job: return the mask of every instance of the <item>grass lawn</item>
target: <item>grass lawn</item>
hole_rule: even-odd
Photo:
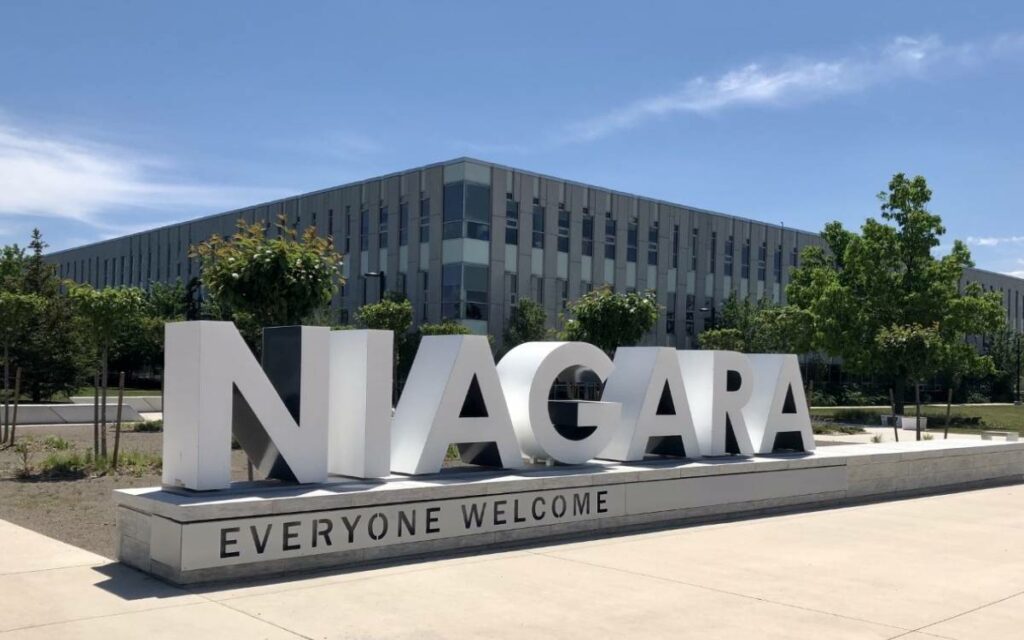
[[[1024,432],[1024,406],[1002,405],[953,405],[951,412],[951,429],[968,432],[987,429]],[[879,415],[890,413],[887,408],[872,407],[850,408],[823,408],[811,409],[812,417],[830,419],[840,422],[874,425],[879,425]],[[922,415],[929,418],[929,428],[942,428],[945,420],[945,405],[922,405]],[[914,407],[908,404],[906,411],[908,415],[913,415]]]

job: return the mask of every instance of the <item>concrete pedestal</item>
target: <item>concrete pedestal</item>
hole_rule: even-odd
[[[595,463],[571,467],[541,467],[514,472],[454,471],[427,477],[394,476],[377,481],[338,478],[316,486],[239,485],[230,490],[199,493],[150,488],[117,490],[119,560],[169,581],[184,584],[351,565],[387,558],[416,556],[445,550],[495,547],[514,541],[551,539],[570,534],[611,531],[670,521],[696,521],[731,514],[763,513],[800,506],[836,505],[869,497],[884,498],[936,490],[1024,480],[1024,443],[997,443],[968,440],[941,440],[877,445],[822,446],[815,454],[627,463]]]

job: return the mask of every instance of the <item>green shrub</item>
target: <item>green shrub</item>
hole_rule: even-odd
[[[833,412],[830,417],[837,422],[857,424],[864,424],[874,426],[881,424],[879,416],[883,414],[876,410],[854,409],[840,409]]]
[[[40,462],[38,475],[49,478],[80,477],[85,476],[90,467],[91,459],[91,454],[84,454],[71,450],[52,452]]]
[[[155,420],[134,423],[132,431],[142,433],[163,432],[163,419],[157,419]]]
[[[74,448],[73,444],[60,436],[50,435],[45,438],[42,445],[47,449],[58,451],[68,450]]]
[[[836,398],[832,395],[817,389],[814,389],[810,394],[808,401],[811,406],[824,407],[828,407],[837,406],[838,403]]]

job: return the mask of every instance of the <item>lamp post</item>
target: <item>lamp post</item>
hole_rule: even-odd
[[[377,278],[378,284],[378,299],[375,301],[379,302],[383,300],[384,291],[385,275],[384,271],[374,271],[372,272],[366,272],[362,274],[364,278]],[[366,301],[364,298],[364,304]]]
[[[1022,334],[1018,332],[1016,336],[1016,396],[1015,405],[1021,405],[1022,401],[1021,394],[1021,346],[1022,348],[1021,342]]]

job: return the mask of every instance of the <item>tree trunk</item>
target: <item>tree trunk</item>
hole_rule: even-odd
[[[9,344],[5,342],[4,347],[4,362],[3,381],[4,403],[3,411],[2,432],[0,435],[0,442],[6,442],[8,429],[9,407],[10,398],[9,395]]]
[[[93,417],[94,453],[94,458],[98,459],[100,450],[99,447],[99,375],[98,370],[94,372],[94,413]]]
[[[916,440],[921,441],[921,420],[920,389],[920,384],[915,382],[915,401],[916,411],[915,415],[916,425]]]
[[[115,431],[112,461],[113,467],[116,472],[118,464],[119,444],[121,432],[122,415],[125,381],[125,374],[122,370],[119,375],[118,402],[116,413]]]
[[[953,396],[953,388],[949,387],[947,395],[947,403],[945,420],[944,431],[944,439],[948,439],[949,428],[950,424],[951,412],[951,404]]]
[[[106,458],[108,453],[106,428],[107,424],[107,416],[106,409],[108,393],[108,349],[104,347],[102,353],[102,367],[101,380],[102,390],[100,412],[100,436],[101,454],[103,458]]]
[[[15,380],[13,410],[11,419],[9,439],[9,444],[13,446],[15,442],[16,429],[21,387],[22,371],[19,366],[16,371]]]
[[[906,380],[901,377],[895,380],[893,386],[894,394],[894,415],[902,416],[905,411],[905,404]]]
[[[892,387],[890,387],[889,392],[892,422],[894,430],[894,437],[896,442],[899,442],[899,426],[896,419],[895,394]]]

